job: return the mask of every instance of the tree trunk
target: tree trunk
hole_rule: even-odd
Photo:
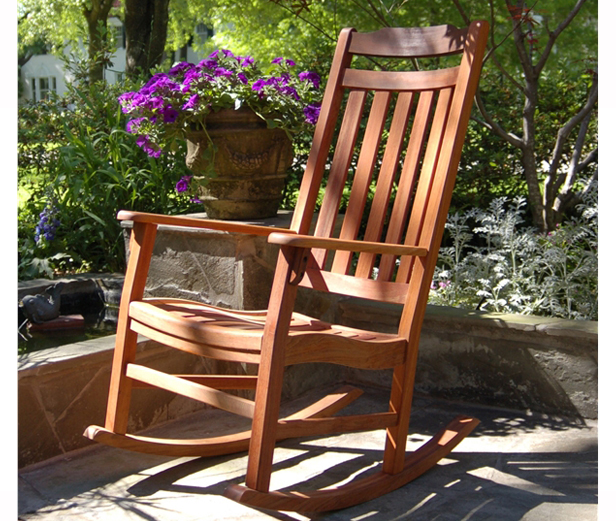
[[[104,64],[96,58],[103,46],[103,40],[106,36],[107,26],[107,20],[110,11],[113,4],[113,0],[92,0],[84,5],[83,11],[88,27],[88,55],[90,63],[89,72],[89,79],[90,83],[104,80]]]
[[[585,105],[567,122],[562,125],[558,133],[546,177],[542,187],[539,181],[535,139],[536,135],[536,111],[538,106],[539,84],[541,73],[559,36],[578,14],[586,0],[577,0],[563,21],[552,32],[546,29],[548,40],[542,52],[537,48],[532,36],[532,9],[527,8],[525,0],[504,0],[512,22],[512,31],[517,54],[524,78],[524,84],[503,69],[493,53],[488,54],[508,80],[521,92],[524,98],[524,106],[522,115],[523,135],[519,137],[506,131],[490,115],[483,104],[479,92],[476,96],[477,105],[484,120],[479,122],[495,134],[520,150],[524,174],[528,189],[528,198],[534,225],[543,232],[551,231],[562,218],[562,213],[576,201],[579,194],[574,189],[577,174],[591,163],[596,162],[597,150],[593,150],[585,159],[581,160],[580,155],[585,142],[592,111],[596,106],[598,97],[596,73]],[[563,161],[564,145],[570,134],[577,125],[581,125],[567,175],[559,174]],[[457,1],[453,0],[463,15],[466,16]],[[495,22],[494,14],[492,15],[492,26]]]
[[[167,33],[169,0],[125,0],[125,25],[127,41],[126,52],[126,72],[128,76],[134,77],[147,72],[154,67],[162,62]]]

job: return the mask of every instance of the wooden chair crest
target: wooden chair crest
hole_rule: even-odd
[[[473,418],[459,417],[418,450],[407,456],[406,446],[420,331],[456,175],[488,33],[488,23],[480,21],[462,30],[448,25],[425,28],[386,28],[370,34],[344,28],[339,38],[296,208],[289,230],[236,223],[122,211],[117,218],[133,220],[129,259],[121,303],[105,427],[90,426],[83,435],[104,444],[149,453],[182,456],[210,456],[249,450],[246,486],[231,485],[225,495],[242,503],[275,510],[316,511],[344,508],[376,497],[408,483],[450,452],[479,423]],[[268,241],[281,246],[267,311],[234,311],[180,299],[142,298],[158,224],[197,227],[269,236]],[[332,489],[298,492],[269,491],[274,443],[284,438],[378,429],[387,428],[382,470],[375,475]],[[278,419],[284,370],[287,365],[319,361],[371,369],[394,368],[389,411],[375,414],[336,417],[332,415],[362,393],[349,387],[288,418]],[[162,388],[252,419],[251,431],[217,438],[187,440],[146,438],[127,433],[131,389],[140,386]],[[404,304],[398,334],[386,334],[330,324],[293,312],[299,287]],[[210,358],[258,365],[258,376],[194,375],[171,375],[134,363],[138,333],[170,347]],[[458,66],[437,70],[379,71],[351,68],[353,56],[405,59],[454,55],[462,55]],[[352,182],[340,234],[332,236],[350,170]],[[325,171],[327,182],[314,233],[308,234]],[[224,389],[255,389],[255,401],[227,394]],[[369,191],[373,191],[372,202],[362,225]],[[333,159],[328,153],[335,137],[336,143]]]

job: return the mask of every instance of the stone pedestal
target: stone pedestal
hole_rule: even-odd
[[[159,226],[146,287],[146,296],[185,298],[231,309],[266,309],[268,301],[279,247],[267,243],[267,237],[229,233],[212,230],[167,226]],[[264,226],[288,228],[291,220],[291,212],[282,211],[274,218],[247,222]],[[132,222],[123,222],[127,246]],[[191,214],[190,217],[205,218],[205,213]]]

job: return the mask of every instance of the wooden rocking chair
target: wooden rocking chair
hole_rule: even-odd
[[[245,486],[231,485],[225,495],[241,503],[267,509],[310,512],[344,508],[372,499],[406,484],[436,464],[476,427],[477,419],[459,416],[418,450],[407,455],[406,448],[420,331],[486,44],[489,24],[479,21],[462,30],[448,25],[425,28],[386,28],[370,34],[345,28],[340,34],[298,200],[289,230],[237,223],[121,211],[117,218],[133,221],[129,259],[121,303],[105,427],[90,426],[83,435],[98,442],[135,451],[176,456],[212,456],[249,450]],[[142,298],[158,225],[186,226],[268,236],[280,249],[267,311],[233,311],[182,299]],[[273,452],[280,439],[386,428],[382,468],[378,473],[335,488],[301,492],[269,491]],[[388,412],[348,416],[332,416],[361,393],[355,388],[326,398],[290,417],[278,419],[285,366],[310,362],[324,362],[369,369],[394,368]],[[153,439],[126,433],[132,387],[158,387],[252,419],[252,428],[249,432],[206,439]],[[293,312],[299,286],[316,290],[403,304],[398,334],[386,334],[330,324]],[[138,333],[178,350],[216,359],[258,365],[258,376],[171,375],[134,363]],[[418,58],[447,56],[461,53],[460,65],[437,70],[380,71],[351,69],[353,56],[367,56],[373,60],[398,58],[414,64]],[[339,237],[332,236],[348,173],[352,170],[352,186]],[[314,233],[309,232],[324,171],[328,170],[326,187]],[[255,389],[255,401],[228,394],[227,389]],[[328,160],[331,144],[342,112],[335,152]],[[366,205],[373,176],[376,184],[372,204]],[[366,209],[367,225],[360,227]]]

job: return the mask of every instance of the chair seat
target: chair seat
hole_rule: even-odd
[[[184,299],[152,298],[130,303],[131,329],[152,339],[195,354],[219,359],[258,363],[267,311],[230,310]],[[407,341],[403,337],[331,324],[294,312],[292,317],[287,343],[285,365],[310,362],[327,362],[362,367],[392,367],[404,363]]]

